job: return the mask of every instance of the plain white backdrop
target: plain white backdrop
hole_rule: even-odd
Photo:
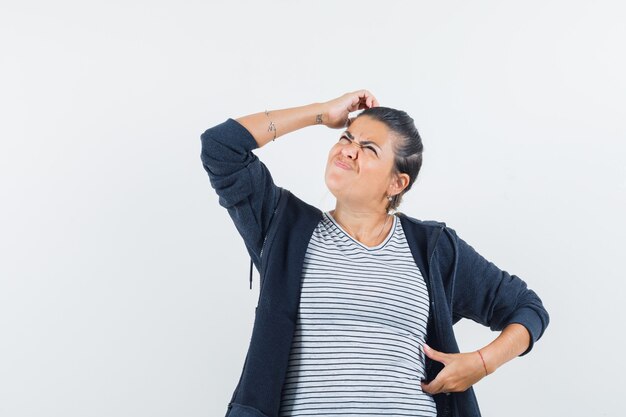
[[[541,297],[551,316],[551,324],[530,355],[513,360],[475,386],[484,416],[621,416],[622,412],[624,328],[621,320],[625,291],[623,267],[626,202],[626,75],[624,8],[621,2],[543,1],[514,2],[488,1],[467,2],[279,1],[248,2],[100,1],[1,1],[0,17],[0,417],[51,416],[222,416],[239,377],[251,334],[259,281],[256,269],[252,291],[248,282],[249,259],[242,240],[211,187],[200,160],[200,133],[230,117],[324,101],[363,87],[371,91],[383,105],[405,110],[414,118],[425,145],[423,169],[400,209],[417,218],[444,221],[495,265],[523,278]],[[315,125],[280,138],[255,152],[268,165],[276,183],[324,210],[335,207],[323,179],[326,156],[339,131]],[[469,321],[456,326],[461,349],[473,351],[498,335]]]

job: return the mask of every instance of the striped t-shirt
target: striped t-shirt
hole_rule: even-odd
[[[422,391],[420,382],[424,377],[424,354],[422,348],[425,338],[429,304],[427,287],[410,251],[398,216],[393,216],[393,226],[383,242],[373,247],[366,246],[349,236],[329,213],[325,212],[323,218],[315,229],[308,246],[304,261],[300,305],[281,400],[280,417],[303,416],[436,416],[436,408],[432,396]]]

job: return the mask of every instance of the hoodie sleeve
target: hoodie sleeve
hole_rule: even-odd
[[[471,319],[490,328],[495,331],[501,331],[509,324],[518,323],[526,327],[530,335],[530,343],[528,349],[519,356],[524,355],[531,351],[535,343],[543,334],[549,322],[549,316],[537,294],[519,277],[502,270],[479,254],[474,248],[458,236],[452,228],[446,226],[445,231],[440,239],[442,252],[446,254],[448,269],[453,276],[452,312],[456,322],[462,317]]]
[[[204,168],[208,174],[211,186],[219,196],[219,204],[227,210],[244,242],[254,264],[260,271],[260,254],[264,238],[279,197],[280,187],[276,186],[268,169],[252,151],[259,146],[250,132],[236,120],[229,117],[226,121],[208,129],[201,135],[201,160]]]

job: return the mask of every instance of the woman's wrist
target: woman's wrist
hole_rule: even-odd
[[[306,106],[310,108],[310,117],[307,119],[311,121],[310,125],[323,125],[327,119],[327,112],[325,107],[323,103],[315,102],[317,103],[312,103]]]
[[[487,367],[483,354],[482,354],[480,349],[479,348],[476,352],[479,356],[483,366],[483,368],[485,372],[485,376],[488,376],[490,373]]]
[[[503,364],[518,356],[527,349],[529,341],[529,334],[525,327],[516,323],[507,326],[494,341],[479,350],[484,360],[486,369],[488,374],[492,374]]]

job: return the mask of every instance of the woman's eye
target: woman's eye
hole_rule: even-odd
[[[377,155],[377,151],[371,146],[365,146],[364,148],[371,150],[373,153]],[[344,140],[350,142],[352,141],[346,136],[344,135],[340,137],[339,141]]]

